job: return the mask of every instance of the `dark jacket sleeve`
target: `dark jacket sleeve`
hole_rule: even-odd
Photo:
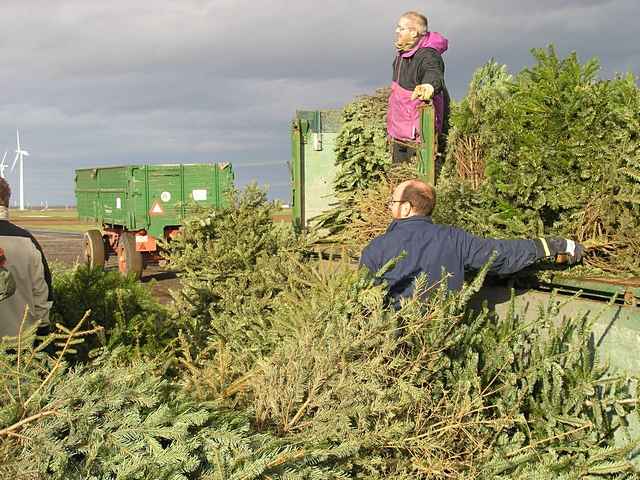
[[[371,273],[375,274],[384,265],[381,263],[382,253],[380,247],[377,245],[375,240],[366,246],[362,252],[360,259],[360,265],[368,268]]]
[[[537,247],[533,240],[505,240],[489,239],[478,237],[461,230],[457,230],[459,245],[465,268],[478,270],[483,267],[489,260],[494,251],[497,255],[488,272],[498,274],[509,274],[514,273],[530,265],[540,259]]]
[[[431,48],[425,48],[423,53],[421,54],[420,63],[418,70],[418,84],[431,84],[434,88],[434,94],[437,94],[441,92],[444,86],[444,62],[440,54],[435,50]]]

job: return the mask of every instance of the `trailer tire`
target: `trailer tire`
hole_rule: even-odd
[[[133,274],[135,278],[139,279],[141,277],[144,266],[142,252],[136,251],[135,234],[131,232],[122,232],[119,237],[118,260],[119,271],[124,275],[128,275]]]
[[[103,268],[106,261],[104,240],[100,231],[98,230],[90,230],[85,232],[84,237],[84,257],[86,265],[90,268]]]

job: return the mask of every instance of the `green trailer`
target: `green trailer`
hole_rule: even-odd
[[[557,304],[558,319],[587,315],[593,321],[595,340],[595,344],[603,358],[614,368],[640,375],[640,357],[633,354],[640,349],[640,278],[619,279],[570,277],[555,275],[548,281],[539,281],[527,285],[521,284],[517,277],[497,282],[489,280],[475,300],[474,308],[481,308],[481,303],[500,314],[506,314],[511,305],[512,297],[516,308],[516,312],[520,312],[523,320],[536,318],[540,309],[546,309],[552,303]]]
[[[134,165],[77,169],[75,180],[75,190],[78,214],[81,219],[92,221],[102,226],[101,230],[90,230],[85,233],[84,258],[91,267],[102,267],[111,255],[117,256],[119,269],[123,274],[141,275],[145,265],[156,263],[161,259],[157,241],[170,239],[178,233],[184,217],[196,206],[222,206],[226,200],[226,194],[233,186],[234,174],[230,164],[199,164]]]
[[[291,131],[292,155],[291,165],[292,187],[292,210],[294,223],[302,227],[308,227],[313,218],[328,210],[335,199],[333,184],[337,171],[334,151],[341,124],[341,110],[322,110],[320,111],[297,111],[292,123]],[[422,108],[421,119],[421,134],[422,142],[418,144],[418,170],[417,175],[431,183],[435,181],[435,161],[437,149],[437,137],[435,133],[435,112],[432,105],[426,105]]]

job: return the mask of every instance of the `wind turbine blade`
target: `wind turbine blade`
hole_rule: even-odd
[[[24,150],[21,150],[21,154],[24,156],[28,156],[30,155],[28,151]]]
[[[4,163],[7,155],[7,151],[5,151],[1,162],[0,161],[0,166],[4,166],[6,164]]]
[[[17,142],[17,151],[20,151],[20,142],[19,135],[19,131],[17,128],[16,132]]]
[[[11,171],[13,171],[15,167],[17,161],[19,157],[19,153],[16,153],[16,155],[13,162],[11,169]]]

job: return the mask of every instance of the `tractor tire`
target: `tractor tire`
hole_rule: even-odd
[[[84,256],[85,264],[90,268],[103,268],[106,261],[104,240],[100,231],[98,230],[90,230],[84,233]]]
[[[118,263],[119,271],[124,275],[133,275],[137,280],[141,277],[144,266],[142,252],[136,251],[135,236],[132,232],[122,232],[119,238],[118,245]]]

